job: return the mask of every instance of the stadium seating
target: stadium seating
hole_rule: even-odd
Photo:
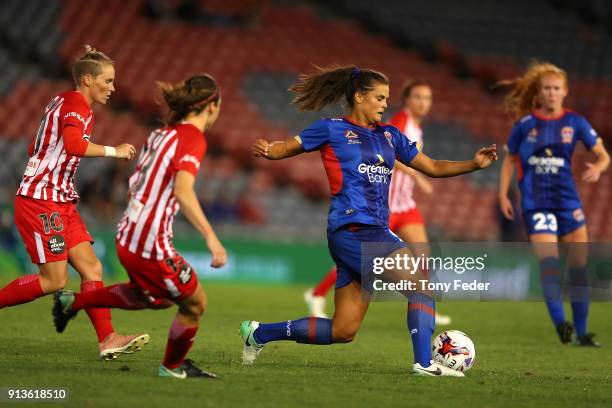
[[[253,18],[245,18],[239,0],[202,1],[205,12],[229,17],[212,24],[201,24],[172,18],[150,19],[143,14],[145,1],[91,0],[85,9],[81,1],[54,2],[36,17],[43,28],[27,32],[26,47],[41,76],[51,64],[47,56],[60,54],[63,77],[84,43],[90,43],[110,54],[117,62],[117,89],[110,108],[97,109],[94,136],[109,144],[127,140],[139,146],[161,113],[155,90],[155,80],[176,82],[190,73],[204,71],[215,75],[223,91],[223,114],[208,136],[209,152],[200,200],[219,216],[226,232],[266,229],[284,237],[320,237],[325,217],[325,206],[329,191],[318,153],[301,155],[287,162],[268,162],[251,158],[250,147],[255,138],[282,139],[289,137],[320,116],[337,116],[337,109],[315,114],[297,114],[289,104],[291,96],[285,91],[298,73],[312,70],[312,64],[349,63],[378,68],[391,78],[393,105],[389,111],[396,111],[400,86],[409,77],[423,77],[434,85],[434,106],[430,119],[425,125],[425,152],[436,158],[469,159],[478,146],[496,141],[501,147],[511,126],[500,110],[500,97],[483,88],[479,79],[458,78],[453,64],[428,63],[419,52],[399,49],[385,36],[365,32],[353,21],[320,18],[312,7],[305,4],[262,6]],[[440,2],[454,12],[440,14],[428,3],[420,0],[417,7],[399,7],[400,2],[384,0],[385,7],[371,8],[371,3],[359,0],[343,3],[358,15],[367,9],[392,32],[402,28],[415,44],[432,38],[442,58],[467,61],[467,69],[484,77],[513,76],[523,61],[512,54],[514,44],[521,44],[521,30],[512,28],[511,19],[524,14],[528,4],[522,0],[518,8],[505,14],[502,6],[487,5],[481,14],[500,26],[492,38],[479,38],[479,21],[471,21],[468,10],[477,3],[469,0],[464,7],[447,0]],[[498,168],[457,179],[435,180],[435,197],[419,196],[419,204],[435,236],[440,239],[492,239],[497,236],[496,189]],[[30,78],[22,79],[12,46],[10,52],[0,47],[0,74],[9,79],[0,86],[0,133],[11,139],[32,138],[43,106],[51,95],[70,86],[70,82]],[[608,220],[606,207],[594,204],[601,199],[600,187],[609,186],[612,179],[606,175],[598,185],[583,187],[589,220]],[[225,200],[213,184],[226,180],[218,171],[216,163],[227,169],[230,165],[235,181],[231,203],[217,211],[215,201]],[[601,87],[601,80],[581,79],[572,90],[574,101],[580,101],[594,89],[612,94],[612,87]],[[596,123],[607,121],[608,98],[587,102],[588,110],[581,110]],[[15,40],[24,29],[15,14],[15,2],[10,1],[0,7],[13,7],[2,34]],[[503,37],[510,57],[502,53],[491,56],[478,51]],[[610,226],[591,228],[598,237],[612,236]],[[465,19],[452,31],[447,31],[448,19]],[[559,27],[574,28],[567,16],[560,18]]]

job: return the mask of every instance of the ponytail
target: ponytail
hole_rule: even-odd
[[[333,65],[326,68],[316,67],[317,72],[310,74],[301,74],[298,81],[289,87],[289,91],[293,92],[295,96],[292,101],[299,111],[318,111],[326,106],[337,104],[344,96],[344,101],[349,108],[353,108],[355,92],[366,93],[374,89],[375,84],[389,84],[388,78],[383,73],[368,69],[361,69],[354,65],[341,66]]]
[[[169,107],[169,112],[165,122],[172,125],[178,123],[186,117],[190,112],[200,113],[211,103],[216,103],[221,99],[220,90],[214,78],[206,73],[192,76],[183,82],[176,84],[171,84],[163,82],[157,82],[161,95],[165,103]]]

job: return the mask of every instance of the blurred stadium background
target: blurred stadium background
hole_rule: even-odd
[[[319,155],[314,153],[275,163],[251,158],[250,147],[254,138],[282,139],[292,136],[321,114],[299,114],[290,106],[287,88],[300,72],[309,72],[316,65],[353,63],[385,72],[391,78],[392,114],[399,108],[398,94],[405,79],[417,77],[430,81],[434,92],[434,106],[425,126],[425,152],[434,158],[469,159],[478,146],[494,142],[502,147],[511,126],[501,110],[502,91],[491,88],[499,79],[514,78],[531,58],[546,59],[570,71],[570,96],[567,106],[585,115],[610,147],[612,139],[612,4],[604,0],[423,1],[377,0],[298,1],[246,0],[2,0],[0,6],[0,242],[3,262],[17,254],[14,264],[24,268],[29,263],[12,222],[12,201],[27,159],[26,150],[37,129],[44,106],[54,94],[73,87],[68,69],[84,44],[92,44],[117,61],[116,92],[106,107],[96,107],[93,140],[110,145],[127,141],[140,147],[151,129],[159,125],[159,111],[155,97],[155,80],[178,81],[194,72],[208,72],[216,77],[224,93],[221,119],[207,135],[209,149],[198,180],[199,199],[216,230],[238,254],[243,247],[258,254],[295,251],[297,259],[310,260],[307,250],[315,254],[313,264],[300,266],[303,271],[326,267],[325,230],[329,190]],[[523,240],[522,225],[505,223],[497,209],[497,186],[499,167],[497,163],[492,170],[454,179],[434,180],[435,194],[417,198],[433,240],[474,241]],[[126,203],[126,184],[134,163],[124,165],[112,160],[92,159],[83,161],[76,180],[82,199],[79,208],[90,229],[111,246],[114,227]],[[607,172],[597,184],[579,183],[592,241],[612,241],[612,173]],[[194,231],[183,220],[175,225],[176,240],[190,242]],[[588,156],[582,146],[574,162],[579,172]],[[261,273],[275,269],[273,264],[261,264]],[[316,269],[309,280],[320,276]]]

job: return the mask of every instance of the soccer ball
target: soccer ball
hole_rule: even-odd
[[[443,332],[436,336],[432,344],[432,354],[434,361],[447,367],[459,371],[464,372],[468,370],[473,366],[475,358],[475,348],[471,339],[463,332],[456,330],[450,330]]]

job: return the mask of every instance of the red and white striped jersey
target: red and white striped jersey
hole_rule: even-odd
[[[183,123],[153,131],[147,140],[140,154],[135,171],[129,179],[130,201],[122,219],[118,225],[117,242],[131,252],[146,259],[162,260],[175,255],[175,250],[172,243],[173,232],[172,227],[174,217],[180,207],[174,195],[174,185],[176,173],[180,170],[188,171],[196,176],[206,149],[206,141],[202,132],[191,124]]]
[[[392,175],[390,189],[389,205],[390,213],[396,213],[407,212],[417,207],[413,197],[413,193],[415,182],[413,177],[401,171],[395,170]],[[406,110],[402,110],[391,118],[390,123],[398,128],[402,134],[412,141],[416,141],[419,151],[422,147],[422,130],[418,124],[416,124],[410,115]]]
[[[80,162],[80,158],[67,153],[64,144],[63,131],[66,126],[75,126],[82,134],[82,138],[89,141],[93,124],[93,111],[83,96],[77,91],[67,91],[53,98],[46,108],[37,133],[28,150],[30,157],[22,181],[16,194],[40,200],[50,200],[56,202],[71,202],[80,199],[74,188],[73,179]]]

